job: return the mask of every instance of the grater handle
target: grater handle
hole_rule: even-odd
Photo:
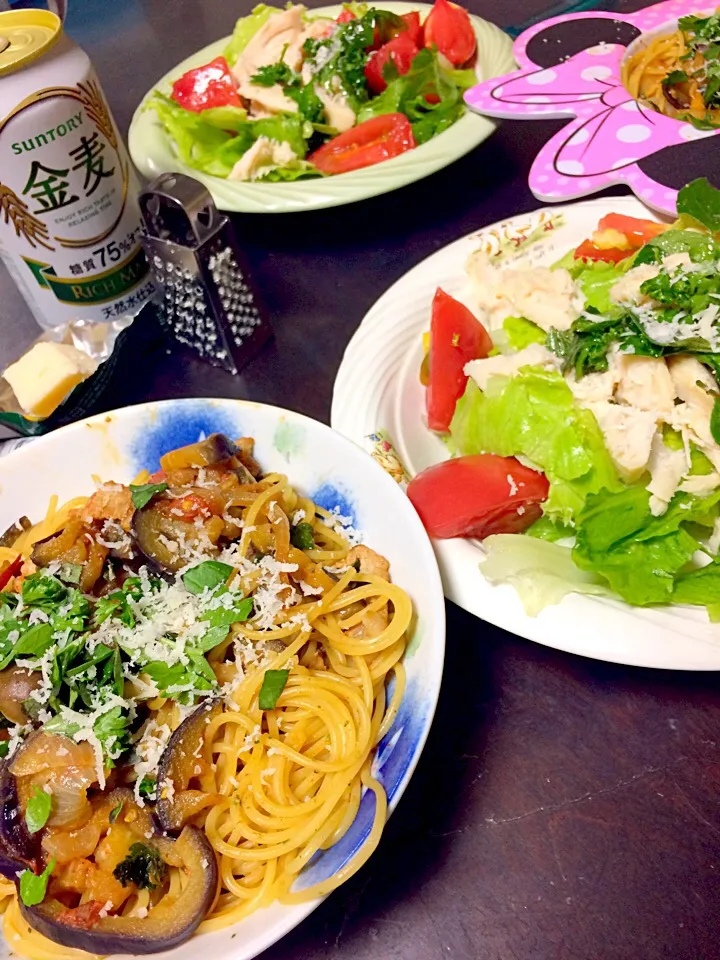
[[[139,194],[139,204],[148,234],[152,237],[173,242],[185,247],[198,248],[227,223],[227,217],[219,213],[208,190],[196,180],[181,173],[165,173]]]

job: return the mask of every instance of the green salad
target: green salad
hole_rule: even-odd
[[[337,18],[312,15],[304,6],[292,3],[283,9],[260,4],[251,14],[238,20],[232,37],[221,56],[178,77],[170,90],[156,90],[146,102],[146,108],[155,112],[182,162],[209,175],[236,180],[288,181],[348,172],[389,159],[428,141],[455,123],[466,111],[462,94],[476,82],[476,37],[467,12],[446,0],[438,0],[423,23],[417,10],[401,15],[361,3],[346,4]]]
[[[443,434],[455,459],[426,470],[413,480],[408,491],[431,535],[480,537],[487,554],[481,570],[490,581],[514,583],[532,614],[571,591],[616,596],[633,605],[682,603],[705,606],[713,620],[720,616],[720,191],[699,179],[679,192],[677,223],[666,225],[613,213],[603,218],[593,236],[550,268],[494,264],[483,251],[472,255],[467,267],[490,349],[477,339],[476,319],[467,308],[444,295],[442,317],[436,295],[429,341],[428,424]]]

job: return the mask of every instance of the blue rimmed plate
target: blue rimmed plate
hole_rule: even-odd
[[[105,481],[129,482],[142,468],[159,469],[159,457],[165,452],[215,432],[256,438],[255,455],[265,470],[286,473],[295,487],[329,509],[338,508],[361,534],[363,541],[389,559],[394,582],[403,587],[412,599],[417,620],[405,659],[407,688],[398,716],[381,744],[375,762],[375,772],[387,791],[391,810],[397,804],[415,768],[428,734],[438,696],[444,659],[445,617],[442,587],[432,548],[418,517],[396,482],[363,450],[327,426],[293,412],[246,401],[199,399],[184,399],[128,407],[67,426],[19,448],[1,460],[0,531],[24,514],[36,522],[45,514],[50,496],[56,493],[61,501],[94,492],[93,474]],[[275,904],[226,929],[196,937],[178,949],[155,956],[186,960],[207,954],[218,960],[251,960],[294,927],[319,904],[318,900],[297,906]],[[368,835],[373,817],[374,798],[366,793],[353,826],[338,844],[318,856],[298,879],[296,890],[330,877],[345,865]]]

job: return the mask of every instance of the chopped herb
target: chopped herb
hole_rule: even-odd
[[[28,628],[21,636],[9,652],[5,654],[0,662],[0,670],[4,669],[15,659],[21,656],[41,657],[53,644],[53,626],[49,623],[39,623]]]
[[[314,541],[312,524],[308,522],[300,522],[292,528],[291,535],[291,541],[292,545],[301,550],[309,550],[313,549],[315,545]]]
[[[673,86],[688,80],[688,75],[684,71],[678,70],[673,71],[664,78],[662,82],[662,86],[665,87]]]
[[[167,866],[155,848],[143,843],[133,843],[126,858],[115,867],[113,875],[124,887],[133,884],[139,889],[147,889],[152,890],[162,883],[167,871]]]
[[[229,631],[229,626],[225,625],[218,625],[210,628],[197,642],[196,649],[203,653],[205,653],[213,649],[221,643],[227,638]]]
[[[39,832],[46,824],[50,815],[52,804],[52,796],[36,785],[33,793],[27,801],[25,816],[26,824],[28,831],[32,834]]]
[[[251,77],[251,83],[262,86],[269,87],[279,84],[286,85],[298,80],[297,76],[286,63],[281,61],[274,64],[259,67],[257,73]]]
[[[230,626],[235,623],[239,622],[243,622],[249,618],[252,612],[253,606],[253,599],[249,597],[243,598],[235,605],[231,606],[220,606],[206,611],[201,615],[200,619],[207,622],[212,627]]]
[[[122,801],[114,808],[113,808],[109,815],[109,821],[112,825],[116,822],[122,811],[124,805],[124,801]]]
[[[10,745],[8,740],[2,740],[0,743],[0,758],[4,758],[8,756],[9,750]]]
[[[715,396],[715,399],[713,408],[710,419],[710,428],[712,436],[716,443],[720,444],[720,397]]]
[[[279,670],[266,670],[259,696],[259,706],[261,710],[270,710],[275,708],[276,704],[286,685],[290,671],[286,669]]]
[[[95,606],[95,622],[98,626],[111,617],[118,619],[127,626],[132,627],[135,625],[135,616],[128,602],[128,597],[133,595],[128,592],[120,590],[101,598]]]
[[[40,875],[36,875],[30,870],[26,869],[20,875],[20,896],[23,903],[27,906],[34,906],[40,904],[44,899],[47,889],[48,883],[56,862],[54,857],[49,863],[45,869]]]
[[[219,561],[205,561],[185,572],[182,578],[185,585],[189,592],[196,594],[202,593],[207,589],[211,590],[226,582],[229,577],[233,572],[233,567]]]
[[[156,779],[146,776],[144,776],[140,784],[139,791],[140,796],[146,799],[152,800],[154,801],[156,797],[157,785]]]
[[[164,492],[169,488],[167,482],[155,483],[157,484],[150,483],[138,485],[130,485],[132,501],[136,509],[141,509],[148,504],[151,499],[157,494]]]
[[[40,572],[27,577],[23,582],[22,589],[22,599],[25,606],[30,606],[42,609],[53,609],[63,601],[67,594],[67,589],[61,581],[53,576]]]

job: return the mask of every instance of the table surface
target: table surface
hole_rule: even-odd
[[[292,933],[262,956],[266,960],[379,960],[709,960],[720,957],[720,699],[715,676],[628,668],[577,658],[513,637],[448,605],[447,658],[440,701],[429,741],[414,777],[371,862]],[[313,214],[238,218],[251,267],[271,314],[277,337],[235,378],[162,345],[147,349],[106,398],[108,408],[151,399],[187,396],[240,397],[288,406],[327,423],[333,382],[345,346],[370,305],[409,268],[450,241],[498,219],[537,207],[526,182],[531,161],[554,124],[507,122],[496,135],[464,159],[423,182],[362,204]],[[121,128],[126,131],[136,103],[157,78],[196,49],[230,32],[235,18],[250,11],[251,0],[70,0],[69,31],[93,59]],[[0,271],[0,367],[19,353],[38,331],[7,274]],[[547,0],[469,0],[468,8],[503,25],[520,24],[552,4]],[[620,1],[614,9],[631,10],[645,4]]]

